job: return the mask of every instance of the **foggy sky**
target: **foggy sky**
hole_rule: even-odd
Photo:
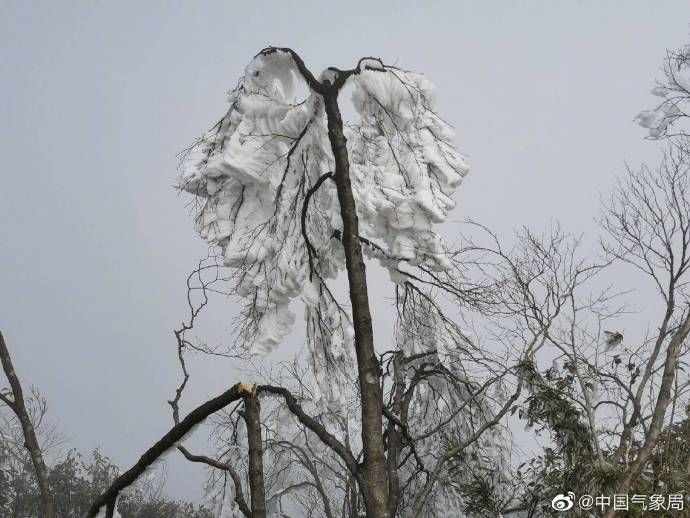
[[[380,56],[386,62],[424,73],[436,84],[439,113],[456,127],[458,147],[467,154],[471,172],[458,194],[453,220],[472,217],[506,234],[522,224],[539,228],[558,218],[567,229],[593,237],[600,193],[606,194],[626,162],[654,161],[658,145],[644,140],[644,131],[632,121],[637,112],[655,103],[650,93],[666,50],[687,44],[690,7],[686,1],[402,2],[110,2],[2,1],[0,7],[0,324],[24,384],[33,384],[49,399],[52,418],[81,452],[99,446],[125,469],[172,424],[167,401],[179,380],[172,331],[185,316],[185,276],[207,248],[194,231],[184,201],[173,189],[178,153],[226,112],[226,95],[254,54],[267,45],[291,46],[316,73],[328,66],[351,68],[361,56]],[[198,359],[192,362],[194,381],[185,400],[186,409],[235,383],[229,366],[218,359]],[[200,498],[203,471],[172,456],[168,465],[168,493],[177,498]],[[230,301],[214,305],[209,314],[208,336],[223,337],[238,308]],[[203,431],[193,444],[203,450]],[[299,345],[294,337],[282,353]]]

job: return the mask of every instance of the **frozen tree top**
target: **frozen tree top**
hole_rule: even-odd
[[[288,304],[299,295],[304,300],[312,361],[322,376],[329,376],[327,366],[351,360],[353,334],[349,316],[332,296],[325,282],[345,269],[340,211],[335,185],[330,176],[334,168],[323,97],[313,88],[315,79],[304,82],[304,70],[289,51],[262,52],[249,63],[239,84],[228,94],[229,109],[219,122],[190,148],[182,160],[178,187],[197,196],[200,203],[195,228],[205,240],[222,248],[225,264],[236,270],[237,292],[245,299],[243,338],[253,353],[267,353],[277,346],[295,322]],[[432,226],[443,221],[454,206],[452,197],[468,169],[462,156],[454,147],[452,128],[434,112],[433,85],[422,75],[386,66],[376,59],[363,59],[346,80],[352,87],[352,101],[359,120],[345,126],[351,181],[359,219],[360,237],[366,255],[378,259],[396,283],[405,281],[398,268],[401,263],[438,272],[451,267],[444,244]],[[334,83],[340,75],[336,69],[327,69],[318,80]]]

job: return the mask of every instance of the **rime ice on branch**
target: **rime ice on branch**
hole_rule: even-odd
[[[223,118],[188,150],[182,160],[178,187],[195,195],[200,202],[195,227],[203,238],[222,247],[225,264],[235,270],[237,292],[245,301],[241,337],[253,353],[266,354],[275,348],[290,330],[295,318],[288,306],[299,295],[304,302],[314,372],[328,399],[340,399],[335,376],[353,361],[351,317],[334,298],[325,282],[346,269],[341,241],[342,225],[336,189],[330,178],[334,165],[322,95],[310,89],[304,99],[297,98],[304,81],[291,55],[285,52],[260,53],[246,68],[244,77],[229,95],[230,108]],[[384,65],[377,59],[363,59],[349,79],[354,107],[361,120],[345,127],[354,195],[365,253],[378,259],[397,283],[406,280],[398,266],[402,262],[436,272],[450,267],[443,241],[433,229],[433,224],[442,222],[454,204],[451,197],[468,170],[463,158],[453,146],[453,130],[433,110],[433,86],[424,76]],[[321,75],[322,82],[338,73],[330,68]]]
[[[688,131],[682,122],[687,120],[690,103],[690,45],[677,50],[668,51],[663,66],[664,77],[652,90],[652,94],[661,99],[655,108],[640,112],[636,118],[640,125],[648,130],[650,138],[655,139],[669,137],[687,137]]]

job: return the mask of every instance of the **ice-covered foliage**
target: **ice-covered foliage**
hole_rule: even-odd
[[[651,93],[662,99],[655,108],[641,112],[636,119],[639,124],[648,130],[650,138],[661,138],[669,136],[687,136],[687,129],[680,126],[681,121],[687,118],[690,105],[690,46],[686,46],[676,51],[668,51],[663,67],[664,78],[653,88]]]
[[[432,228],[433,224],[443,222],[448,211],[454,207],[452,196],[467,171],[466,163],[453,146],[453,131],[433,112],[433,86],[424,76],[394,69],[382,70],[373,66],[361,71],[354,79],[353,103],[361,119],[359,125],[351,127],[348,137],[352,172],[361,231],[364,236],[382,247],[390,261],[382,261],[389,268],[400,260],[438,270],[450,268],[445,247],[440,237]]]
[[[334,167],[322,95],[307,88],[303,98],[298,97],[305,84],[289,52],[260,53],[247,67],[243,78],[229,96],[230,108],[223,118],[188,150],[182,159],[178,187],[195,195],[199,203],[195,227],[203,238],[222,248],[225,264],[235,270],[236,292],[245,300],[241,338],[252,353],[264,354],[272,351],[291,330],[295,318],[289,306],[296,297],[304,302],[311,359],[322,395],[327,401],[343,398],[340,380],[353,363],[353,333],[349,314],[330,292],[326,282],[345,270],[345,259],[341,242],[342,224],[335,184],[330,177]],[[363,60],[349,79],[353,89],[352,102],[360,120],[345,127],[353,190],[365,253],[378,259],[398,283],[402,279],[397,269],[400,261],[434,271],[450,268],[445,247],[432,225],[442,222],[453,205],[452,196],[467,171],[463,157],[454,149],[452,129],[433,111],[433,87],[424,76],[383,65],[377,60]],[[330,68],[321,77],[321,81],[337,73]]]
[[[502,404],[506,402],[499,382],[483,384],[478,351],[469,332],[461,329],[456,323],[445,316],[442,310],[432,298],[413,289],[408,289],[400,297],[396,337],[398,348],[404,354],[408,384],[418,383],[409,404],[407,420],[411,436],[419,438],[415,447],[417,456],[428,465],[433,465],[442,453],[462,445],[480,427],[494,416],[493,399]],[[510,439],[503,427],[491,427],[446,464],[433,490],[434,496],[428,499],[425,517],[459,516],[459,510],[465,510],[468,516],[474,516],[472,510],[478,508],[498,510],[511,498],[511,476],[508,455]],[[402,467],[403,472],[414,473],[416,466],[413,461]],[[420,480],[415,480],[408,494],[416,495],[420,489],[414,487]],[[403,506],[407,497],[403,494]]]
[[[434,299],[417,289],[406,288],[399,297],[399,317],[396,327],[396,342],[400,351],[408,357],[419,355],[432,355],[435,360],[448,367],[454,364],[459,360],[470,356],[470,351],[474,346],[468,332],[460,328],[457,323],[447,317]]]
[[[301,425],[289,409],[279,400],[264,397],[261,408],[264,478],[267,515],[271,517],[288,516],[329,516],[319,511],[328,504],[333,512],[344,507],[343,477],[347,469],[329,447],[324,444],[318,436]],[[305,380],[311,375],[309,369],[301,367],[288,375],[283,371],[284,378],[276,381],[291,388],[308,414],[318,416],[317,419],[341,438],[349,435],[347,410],[338,415],[321,409],[307,387],[312,385]],[[243,476],[247,471],[248,444],[246,438],[246,426],[241,419],[237,421],[229,420],[227,425],[217,428],[216,432],[221,446],[220,460],[232,466]],[[243,516],[235,500],[237,490],[231,478],[215,472],[208,488],[207,495],[213,503],[214,518],[237,518]],[[249,502],[249,487],[244,483],[243,492],[245,501]]]
[[[235,487],[233,481],[228,477],[226,477],[220,494],[215,497],[214,505],[213,516],[217,518],[244,518],[244,514],[240,510],[235,500]]]

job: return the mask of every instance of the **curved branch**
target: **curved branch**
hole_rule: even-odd
[[[267,385],[261,385],[256,388],[257,393],[265,392],[283,397],[289,410],[294,414],[301,423],[318,436],[320,440],[340,457],[345,463],[349,470],[356,479],[361,482],[360,470],[357,462],[352,452],[333,435],[321,424],[312,417],[306,414],[291,392],[284,388]]]
[[[235,502],[237,503],[240,510],[247,518],[251,518],[251,512],[244,498],[240,476],[237,472],[230,464],[224,463],[206,456],[200,455],[195,455],[190,452],[185,447],[180,445],[177,448],[184,456],[188,461],[196,463],[202,463],[214,468],[227,472],[232,479],[235,486]]]
[[[114,504],[120,492],[132,484],[163,454],[186,436],[192,428],[203,421],[212,414],[222,409],[231,403],[253,393],[254,388],[242,383],[238,383],[222,394],[202,404],[187,415],[183,420],[168,431],[163,437],[144,453],[135,465],[113,481],[109,488],[94,501],[87,514],[87,518],[94,518],[103,506],[108,506],[108,514],[110,514],[110,506]]]
[[[299,461],[310,474],[314,480],[314,482],[309,484],[313,486],[319,494],[324,506],[324,513],[326,514],[326,518],[334,518],[329,498],[323,486],[317,469],[311,459],[309,454],[301,447],[288,441],[273,441],[278,446],[295,451]],[[284,490],[268,499],[273,500],[276,496],[280,496],[287,491]]]
[[[310,198],[316,193],[320,187],[328,178],[332,178],[333,174],[332,172],[328,172],[318,178],[318,179],[312,187],[306,193],[302,208],[301,219],[301,228],[303,237],[307,247],[310,279],[311,281],[314,269],[313,264],[313,259],[316,255],[316,251],[309,238],[306,226],[306,220]]]
[[[14,412],[16,412],[16,408],[14,402],[10,399],[0,392],[0,401],[1,401],[7,405]]]
[[[306,66],[301,57],[292,49],[285,47],[278,47],[270,46],[260,51],[257,55],[262,55],[264,56],[280,52],[286,53],[290,55],[300,74],[304,79],[309,87],[316,92],[323,95],[328,93],[328,88],[316,79],[316,78]]]
[[[522,382],[520,382],[514,394],[508,400],[494,418],[484,424],[460,445],[450,449],[441,457],[416,500],[411,515],[412,518],[416,518],[420,516],[428,497],[431,492],[441,473],[442,468],[446,462],[463,451],[466,448],[481,437],[485,431],[498,424],[519,397],[522,387]]]

